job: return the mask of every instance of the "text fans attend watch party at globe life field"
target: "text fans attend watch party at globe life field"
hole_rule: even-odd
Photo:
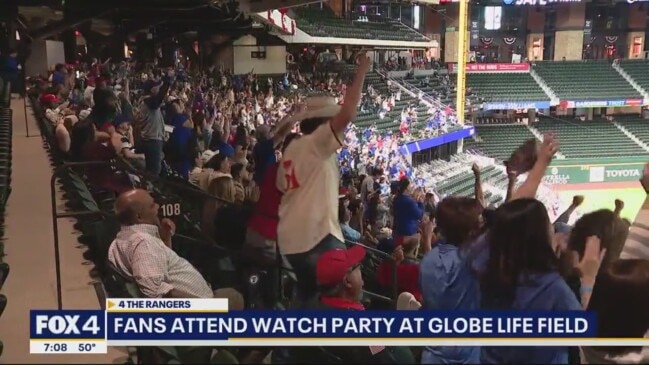
[[[649,52],[645,1],[525,0],[384,2],[166,1],[92,3],[70,0],[60,4],[0,0],[0,237],[0,361],[5,363],[274,364],[620,364],[649,362],[649,199]]]

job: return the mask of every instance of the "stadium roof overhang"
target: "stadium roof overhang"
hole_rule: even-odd
[[[289,44],[320,44],[339,45],[339,44],[360,46],[387,49],[385,48],[400,49],[421,49],[434,48],[440,46],[436,40],[431,40],[428,42],[419,42],[397,41],[389,40],[367,39],[345,38],[321,37],[312,36],[297,28],[293,34],[282,34],[279,32],[274,31],[275,35],[284,41]]]
[[[304,0],[239,0],[239,4],[240,10],[249,13],[256,13],[269,10],[276,9],[287,8],[305,5],[313,3],[317,3],[322,1]]]
[[[19,0],[19,24],[29,39],[45,39],[72,29],[80,29],[84,34],[89,31],[101,36],[126,35],[142,31],[148,31],[151,26],[159,27],[164,24],[165,34],[189,32],[199,32],[206,36],[213,34],[235,32],[252,29],[252,19],[242,12],[237,2],[231,1],[197,0],[112,0],[108,2],[77,0],[58,1],[54,6],[50,0]],[[156,32],[158,38],[163,34]]]

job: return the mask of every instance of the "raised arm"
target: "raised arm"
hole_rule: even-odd
[[[507,174],[508,182],[506,196],[505,202],[510,201],[512,198],[518,175],[516,171],[513,171],[508,168],[507,169]]]
[[[277,128],[273,132],[272,136],[273,146],[276,148],[283,142],[285,138],[291,131],[294,126],[294,123],[288,123],[281,121],[277,124]],[[288,119],[291,115],[287,115],[284,119]]]
[[[124,88],[123,92],[125,96],[126,101],[131,102],[130,91],[130,83],[128,78],[125,78],[124,83]]]
[[[332,130],[337,134],[343,134],[349,124],[357,115],[357,107],[360,100],[366,74],[370,66],[370,60],[365,53],[361,53],[359,57],[359,66],[353,82],[348,89],[341,110],[330,122]]]
[[[543,142],[538,150],[536,162],[530,171],[526,180],[517,191],[513,193],[512,200],[523,198],[535,198],[539,186],[545,173],[547,168],[558,150],[559,146],[558,142],[552,134],[546,134]]]

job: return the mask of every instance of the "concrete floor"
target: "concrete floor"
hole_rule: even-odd
[[[0,363],[14,364],[29,363],[92,363],[117,364],[126,362],[126,349],[110,347],[107,355],[29,355],[29,310],[34,309],[56,309],[57,303],[50,188],[52,170],[30,107],[25,115],[22,99],[14,99],[11,104],[13,111],[13,156],[12,193],[8,202],[6,217],[5,262],[9,263],[11,272],[1,292],[8,297],[8,305],[0,320],[0,340],[4,342],[4,352],[0,359]],[[63,309],[101,309],[89,272],[94,266],[83,259],[84,247],[79,245],[72,219],[59,219],[59,227]],[[64,208],[61,192],[57,192],[57,199],[60,212]],[[27,119],[30,138],[27,137],[25,120]]]

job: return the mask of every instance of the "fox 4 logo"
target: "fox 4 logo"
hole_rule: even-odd
[[[57,335],[73,335],[88,334],[97,335],[101,330],[99,325],[97,316],[92,316],[86,319],[84,323],[80,324],[81,315],[57,315],[53,316],[43,315],[36,315],[36,334],[41,335],[47,333]]]

